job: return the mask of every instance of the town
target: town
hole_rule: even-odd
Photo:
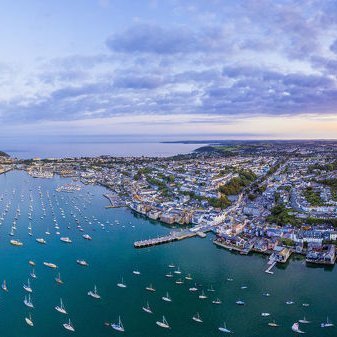
[[[37,158],[26,160],[11,158],[3,153],[0,157],[0,173],[5,173],[13,169],[26,171],[34,178],[52,178],[55,174],[73,179],[73,184],[58,187],[57,192],[71,192],[78,189],[77,181],[87,184],[97,184],[105,186],[109,191],[105,196],[109,201],[111,207],[128,207],[133,211],[153,220],[157,220],[172,226],[172,232],[168,236],[135,242],[135,247],[140,248],[196,236],[204,237],[209,230],[215,234],[214,242],[216,246],[235,251],[245,256],[251,252],[268,254],[270,266],[265,272],[272,273],[271,268],[277,263],[285,263],[292,254],[302,254],[308,264],[332,265],[336,262],[337,223],[337,141],[301,141],[265,142],[238,142],[203,146],[191,154],[164,158],[136,157],[113,157],[107,156],[79,158]]]

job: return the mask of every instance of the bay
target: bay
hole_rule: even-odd
[[[105,209],[108,202],[103,195],[108,190],[99,186],[81,185],[82,189],[73,193],[56,193],[55,187],[72,181],[57,177],[50,179],[34,179],[21,170],[0,175],[0,214],[11,203],[4,220],[0,226],[0,281],[6,279],[9,292],[0,292],[0,335],[5,337],[24,336],[68,336],[72,334],[61,326],[70,318],[75,328],[74,336],[114,336],[119,335],[139,337],[184,336],[220,336],[224,334],[217,330],[225,322],[235,335],[245,337],[292,336],[291,325],[304,316],[313,323],[301,326],[308,336],[336,336],[336,328],[323,329],[318,326],[329,316],[332,322],[337,323],[337,313],[335,295],[337,276],[336,268],[308,268],[303,260],[291,259],[288,264],[274,269],[274,275],[266,275],[267,258],[260,255],[242,256],[214,247],[210,233],[205,239],[196,238],[150,248],[137,250],[133,246],[134,241],[168,233],[172,228],[135,214],[127,209]],[[23,287],[32,268],[28,263],[29,259],[36,262],[35,271],[37,279],[30,279],[33,290],[32,299],[35,308],[30,310],[22,303],[26,293]],[[120,315],[126,332],[120,333],[104,325],[105,322],[117,322]],[[165,277],[171,262],[183,273],[171,279]],[[193,293],[187,290],[196,283],[200,290],[204,290],[208,298],[203,301],[198,298],[199,292]],[[33,236],[28,235],[30,194],[33,198],[32,227]],[[172,329],[168,330],[157,327],[155,322],[161,319],[164,314]],[[17,220],[15,237],[8,236],[18,207],[21,214]],[[54,309],[61,297],[68,313],[65,317]],[[96,285],[102,300],[95,300],[86,294]],[[50,204],[53,206],[61,235],[56,235]],[[183,278],[189,273],[194,277],[192,281],[184,280],[184,285],[178,285],[174,282],[179,277]],[[13,247],[9,242],[14,237],[25,243],[22,247]],[[196,312],[200,313],[204,323],[195,323],[191,318]],[[154,314],[147,314],[141,308],[148,301]],[[55,263],[59,268],[55,271],[43,265],[44,261]],[[31,311],[34,327],[29,327],[24,320]],[[75,259],[84,259],[89,262],[89,267],[80,267]],[[60,241],[60,236],[69,236],[73,242],[69,245]],[[274,319],[281,325],[277,328],[270,328],[266,324]],[[54,279],[59,271],[64,283],[59,286]],[[128,288],[121,289],[115,285],[123,278]],[[161,298],[168,292],[173,301],[167,304]],[[34,241],[38,237],[43,237],[48,241],[45,246]],[[151,293],[144,289],[152,282],[157,292]],[[246,301],[246,306],[239,306],[234,303],[238,299]],[[81,238],[85,232],[93,238],[90,242]],[[222,305],[211,304],[216,297],[222,300]],[[261,312],[271,312],[271,317],[262,317]],[[79,220],[84,232],[79,230],[75,217]],[[285,305],[286,300],[294,300],[294,305]],[[131,273],[136,269],[140,270],[141,276]],[[46,216],[43,215],[42,204],[45,204]],[[215,288],[215,292],[206,291],[211,287]],[[48,228],[52,235],[44,234]],[[265,292],[271,293],[269,297],[263,296]],[[304,307],[302,303],[309,303],[310,307]]]

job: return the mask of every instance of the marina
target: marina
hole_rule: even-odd
[[[74,333],[84,337],[120,335],[140,337],[146,335],[164,336],[191,335],[198,337],[223,335],[228,330],[239,336],[245,337],[254,325],[255,336],[268,337],[272,331],[275,337],[291,336],[293,323],[298,320],[300,330],[305,331],[307,336],[335,336],[337,316],[334,299],[330,292],[337,279],[336,268],[325,269],[321,267],[307,268],[304,258],[297,260],[290,256],[291,263],[269,265],[278,277],[270,277],[263,272],[268,261],[268,255],[255,255],[245,258],[228,250],[214,249],[212,233],[207,239],[188,230],[180,230],[136,216],[126,208],[105,209],[104,187],[86,185],[71,193],[57,193],[54,188],[71,183],[71,179],[55,176],[50,179],[33,178],[22,172],[14,171],[0,177],[0,214],[3,219],[0,228],[0,253],[7,258],[2,263],[0,278],[2,282],[1,305],[6,308],[0,321],[0,336],[11,337],[20,335],[42,337],[52,328],[54,336],[67,336]],[[134,249],[134,244],[140,237],[171,238],[170,244],[147,245],[142,249]],[[18,248],[9,243],[9,234],[15,220],[14,239],[24,244]],[[46,244],[38,244],[36,238],[43,238]],[[18,327],[13,331],[7,328],[12,325]],[[83,239],[84,233],[93,240]],[[182,240],[190,235],[194,235],[188,240]],[[238,319],[244,315],[245,321]]]

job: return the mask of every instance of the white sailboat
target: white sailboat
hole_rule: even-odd
[[[173,276],[172,272],[171,271],[165,275],[167,278],[172,278]]]
[[[34,269],[32,269],[32,272],[30,274],[31,277],[35,279],[38,277],[36,275]]]
[[[61,297],[60,301],[60,305],[59,306],[55,306],[55,310],[56,310],[61,313],[63,314],[67,314],[67,312],[65,308]]]
[[[199,313],[198,312],[192,317],[192,321],[193,320],[197,322],[202,323],[203,321],[201,318]]]
[[[27,324],[28,325],[32,327],[34,326],[31,316],[31,314],[29,314],[29,317],[25,317],[25,320]]]
[[[223,327],[219,327],[218,330],[225,333],[231,333],[233,332],[226,327],[226,323],[225,322]]]
[[[119,317],[118,323],[113,323],[112,322],[111,327],[114,329],[121,332],[124,332],[125,330],[122,323],[120,316]]]
[[[326,322],[321,323],[320,326],[321,328],[325,328],[332,327],[335,325],[331,322],[330,321],[328,317],[327,318]]]
[[[127,287],[125,283],[124,282],[123,278],[122,277],[121,282],[117,283],[117,286],[121,288],[126,288]]]
[[[268,323],[268,326],[273,327],[279,327],[279,324],[276,323],[275,320],[273,321]]]
[[[145,288],[147,291],[155,292],[156,290],[152,285],[151,283],[150,285]]]
[[[58,275],[55,279],[55,281],[59,284],[63,284],[63,279],[62,281],[61,277],[59,272]]]
[[[68,322],[69,323],[64,323],[63,326],[64,328],[70,331],[74,332],[75,330],[72,324],[70,318]]]
[[[33,304],[31,300],[30,294],[28,294],[28,299],[27,296],[25,296],[24,303],[27,307],[34,308]]]
[[[165,296],[162,297],[162,300],[168,302],[172,302],[172,299],[170,297],[168,291]]]
[[[27,285],[25,283],[23,286],[24,290],[28,291],[26,292],[32,293],[32,288],[31,288],[29,279],[28,278]]]
[[[207,299],[207,297],[204,292],[203,290],[199,296],[198,295],[199,299]]]
[[[212,303],[218,305],[222,304],[222,301],[218,298],[216,298],[216,299],[212,301]]]
[[[8,292],[8,289],[6,284],[6,280],[5,279],[2,283],[1,287],[3,291]]]
[[[96,299],[100,299],[101,297],[97,292],[97,288],[95,284],[94,289],[94,291],[90,291],[89,290],[88,295]]]
[[[168,329],[170,329],[170,327],[166,319],[165,320],[165,316],[163,316],[162,319],[162,321],[157,321],[156,324],[160,327]]]
[[[143,307],[142,306],[143,311],[144,311],[151,314],[153,313],[149,305],[149,302],[147,302],[147,305]]]
[[[308,324],[311,322],[307,320],[305,316],[304,317],[304,318],[299,320],[298,322],[304,324]]]

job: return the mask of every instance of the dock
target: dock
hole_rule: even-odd
[[[273,273],[275,272],[271,271],[274,266],[276,265],[277,261],[273,261],[271,265],[264,271],[269,274],[275,274]]]
[[[186,231],[182,232],[175,232],[171,233],[168,235],[150,239],[146,240],[143,240],[134,242],[134,247],[137,248],[144,248],[157,245],[178,241],[188,238],[194,237],[198,234],[197,233],[189,231]]]
[[[109,193],[111,194],[103,194],[103,196],[107,198],[109,200],[110,204],[110,205],[104,207],[107,208],[117,208],[126,207],[126,206],[125,202],[120,199],[117,194],[113,193]]]

